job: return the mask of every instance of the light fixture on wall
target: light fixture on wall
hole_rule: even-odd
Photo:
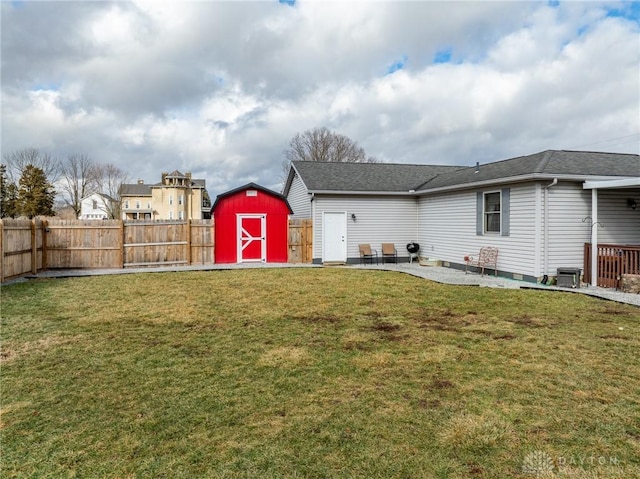
[[[352,213],[351,216],[352,221],[355,222],[357,221],[357,218],[355,214],[356,213]]]
[[[637,201],[636,203],[635,199],[629,198],[625,201],[627,201],[627,206],[634,210],[637,208]]]

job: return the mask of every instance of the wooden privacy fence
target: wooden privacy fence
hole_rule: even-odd
[[[210,264],[214,263],[214,220],[145,221],[97,220],[60,220],[56,219],[32,220],[2,219],[0,223],[0,283],[6,279],[28,273],[35,274],[42,269],[82,269],[138,267],[142,266]],[[312,231],[311,220],[291,220],[289,226],[289,263],[311,263],[312,255]]]
[[[46,238],[46,260],[42,268],[109,268],[122,267],[122,248],[123,222],[119,220],[61,220],[51,219],[44,222],[44,230]]]
[[[132,267],[177,264],[213,264],[213,220],[191,220],[189,221],[153,221],[128,222],[124,223],[123,267]]]
[[[313,239],[312,232],[312,219],[291,219],[289,222],[288,245],[288,263],[312,263],[312,243]]]
[[[597,258],[598,272],[597,285],[602,287],[611,288],[620,288],[622,276],[629,274],[637,275],[640,274],[640,245],[597,244]],[[591,243],[584,243],[584,277],[586,281],[591,281]]]
[[[45,261],[45,239],[42,220],[36,220],[5,219],[0,221],[0,283],[6,278],[30,272],[34,274],[39,270],[43,269],[43,265]]]

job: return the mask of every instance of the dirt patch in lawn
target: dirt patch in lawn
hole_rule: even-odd
[[[43,354],[52,348],[58,347],[62,345],[79,342],[82,336],[54,336],[45,337],[37,340],[18,344],[9,342],[4,343],[0,352],[0,363],[8,363],[23,357],[35,354]]]
[[[302,364],[308,363],[312,360],[311,356],[305,348],[295,347],[276,347],[265,352],[259,357],[258,364],[261,366],[288,368],[295,367]]]

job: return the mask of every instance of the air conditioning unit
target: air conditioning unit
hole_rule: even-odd
[[[557,280],[556,284],[558,287],[571,288],[580,288],[580,284],[581,268],[557,268]]]

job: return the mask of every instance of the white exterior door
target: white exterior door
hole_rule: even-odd
[[[347,218],[346,212],[323,212],[323,262],[339,262],[346,263],[347,259],[347,244],[346,240]]]
[[[237,218],[237,259],[238,263],[247,262],[266,262],[266,214],[239,214]]]

